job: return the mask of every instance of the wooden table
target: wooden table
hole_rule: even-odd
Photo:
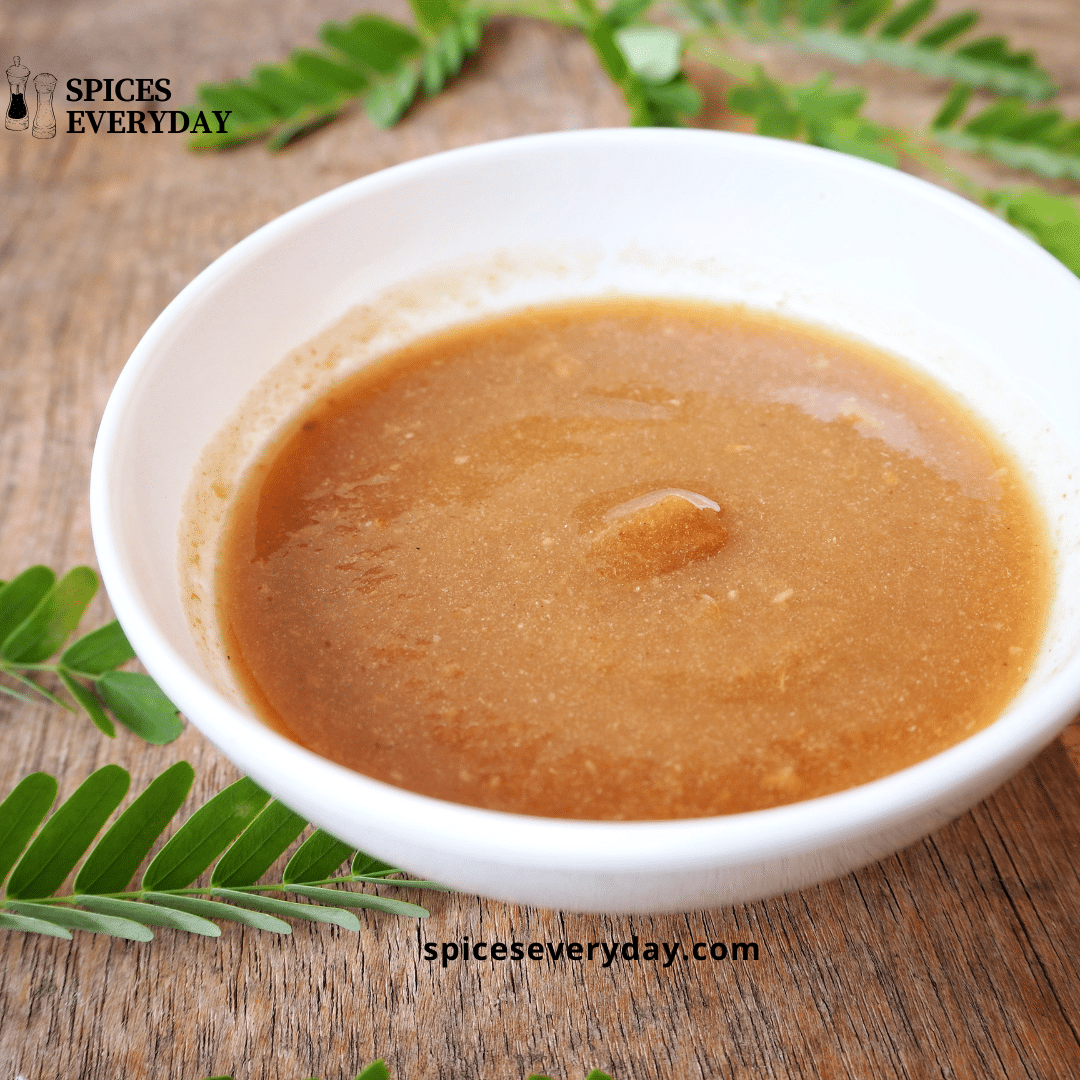
[[[575,1079],[596,1066],[623,1080],[657,1077],[835,1078],[938,1077],[1080,1077],[1080,783],[1060,742],[975,811],[890,859],[834,882],[762,903],[678,917],[605,918],[534,911],[457,895],[431,896],[432,917],[422,924],[367,916],[360,934],[298,924],[289,939],[228,926],[218,941],[163,930],[148,946],[77,933],[74,942],[0,933],[0,1080],[133,1077],[343,1078],[382,1055],[398,1080],[433,1077],[505,1080],[537,1071]],[[0,129],[0,373],[0,578],[40,561],[61,569],[93,560],[86,489],[95,431],[110,388],[137,339],[177,291],[226,248],[281,212],[350,179],[419,155],[517,133],[625,123],[624,106],[579,38],[527,22],[503,19],[488,28],[481,51],[448,93],[420,105],[392,132],[375,131],[359,110],[276,157],[253,145],[222,155],[189,154],[178,136],[60,135],[47,141]],[[274,4],[82,0],[61,5],[7,5],[3,49],[60,76],[59,107],[68,77],[169,76],[178,103],[202,80],[235,77],[313,38],[320,23],[355,13],[348,0],[295,0]],[[192,728],[168,748],[148,748],[124,732],[112,743],[59,709],[0,704],[0,792],[36,768],[60,775],[65,795],[94,768],[113,760],[132,770],[136,789],[176,759],[194,762],[200,801],[237,774]],[[420,958],[419,944],[465,938],[525,942],[757,942],[758,960],[592,963],[552,962],[432,964]],[[984,27],[1034,49],[1062,86],[1069,115],[1080,116],[1080,0],[983,0]],[[877,116],[895,122],[924,123],[942,89],[929,80],[875,68],[861,74],[836,66],[841,79],[870,81]],[[724,79],[702,70],[710,126],[740,126],[723,108]],[[775,73],[802,80],[815,65],[770,55]],[[94,601],[86,627],[109,617],[104,597]],[[1023,179],[979,165],[978,174],[1000,183]]]

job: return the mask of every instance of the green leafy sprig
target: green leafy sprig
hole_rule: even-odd
[[[49,815],[59,787],[55,778],[39,771],[24,778],[0,805],[0,884],[7,883],[0,901],[0,928],[70,938],[72,929],[148,942],[154,925],[209,936],[220,936],[219,919],[270,932],[291,933],[287,917],[333,924],[356,931],[361,925],[351,909],[364,908],[407,917],[427,917],[425,907],[339,886],[355,883],[448,891],[436,882],[394,878],[400,871],[317,829],[293,852],[278,883],[259,880],[307,827],[307,822],[245,777],[238,780],[197,809],[158,851],[142,873],[138,889],[129,888],[133,876],[185,801],[195,776],[188,762],[178,762],[157,776],[115,820],[95,844],[95,838],[129,791],[130,774],[110,763],[89,776],[70,797]],[[78,864],[70,894],[55,895]],[[193,884],[214,864],[206,886]],[[345,860],[351,860],[348,874],[333,875]],[[282,893],[302,897],[306,903],[283,899]]]
[[[1015,190],[1004,190],[987,193],[987,204],[1001,214],[1012,224],[1026,233],[1080,277],[1080,209],[1074,201],[1066,197],[1049,193],[1037,188]]]
[[[702,106],[702,96],[681,71],[685,42],[683,36],[672,28],[640,23],[640,19],[654,0],[617,0],[607,11],[601,11],[593,0],[575,0],[578,12],[575,22],[584,33],[607,74],[620,89],[629,108],[631,124],[637,126],[680,126],[683,117],[696,114]]]
[[[411,0],[417,26],[411,28],[381,16],[361,14],[347,24],[327,23],[318,31],[324,50],[296,50],[285,64],[257,66],[247,80],[203,84],[198,88],[196,105],[188,110],[190,116],[205,108],[227,115],[228,134],[200,133],[191,138],[193,148],[218,149],[270,134],[269,149],[278,150],[294,139],[330,121],[349,102],[360,99],[371,121],[381,127],[393,126],[409,106],[422,86],[427,95],[437,94],[448,79],[459,71],[465,57],[478,48],[484,17],[477,7],[452,0]]]
[[[945,146],[990,157],[1010,167],[1028,170],[1050,179],[1068,178],[1080,182],[1080,120],[1068,121],[1055,109],[1032,109],[1019,96],[1004,97],[992,103],[961,126],[957,126],[971,99],[971,90],[958,84],[953,89],[933,122],[931,130],[933,137]]]
[[[729,91],[728,107],[753,119],[756,133],[784,138],[796,139],[895,166],[901,155],[910,156],[956,184],[965,194],[994,211],[1025,232],[1080,277],[1080,208],[1073,200],[1035,188],[994,190],[983,187],[945,163],[920,142],[904,132],[871,122],[861,114],[866,95],[860,90],[830,91],[828,76],[824,76],[803,87],[789,87],[770,79],[759,67],[752,81]],[[948,102],[938,118],[950,124],[954,121]]]
[[[687,55],[716,65],[740,81],[728,98],[732,109],[753,117],[757,133],[804,141],[893,166],[910,157],[1022,229],[1080,275],[1080,213],[1074,200],[1038,189],[988,190],[941,158],[932,148],[945,145],[1045,177],[1080,180],[1080,120],[1069,120],[1055,109],[1031,107],[1057,90],[1031,52],[1015,50],[1000,36],[970,38],[980,16],[972,9],[932,22],[937,0],[688,0],[617,0],[603,7],[589,0],[410,0],[417,25],[413,29],[375,15],[360,15],[347,25],[328,23],[318,35],[328,52],[296,51],[285,65],[259,65],[246,82],[203,85],[198,104],[233,117],[228,135],[198,134],[192,145],[219,148],[269,133],[271,150],[330,120],[346,101],[360,97],[374,123],[387,127],[400,119],[422,84],[429,95],[437,92],[478,44],[484,22],[496,13],[529,17],[580,30],[626,101],[632,125],[677,126],[699,111],[702,98],[683,71]],[[878,125],[863,114],[866,96],[862,90],[833,90],[827,75],[802,86],[785,86],[726,50],[731,37],[779,44],[857,64],[872,60],[952,80],[952,85],[929,131],[913,134]],[[1005,95],[960,124],[975,89]]]
[[[731,88],[727,104],[732,111],[753,117],[758,134],[793,140],[800,139],[812,144],[863,157],[896,168],[900,157],[893,145],[895,140],[891,131],[866,119],[861,114],[867,95],[859,89],[836,91],[830,89],[830,76],[824,75],[804,87],[787,87],[768,78],[763,69],[758,68],[752,82]]]
[[[0,693],[29,703],[34,694],[73,712],[73,707],[34,678],[45,673],[57,676],[80,709],[109,737],[116,735],[111,717],[151,744],[164,744],[173,741],[184,729],[176,708],[150,677],[142,673],[118,670],[122,665],[136,657],[119,624],[114,621],[82,637],[64,649],[57,663],[46,662],[62,649],[75,630],[98,586],[97,574],[87,566],[76,567],[60,579],[46,566],[33,566],[8,583],[0,583],[0,673],[16,684],[15,688],[0,681]]]
[[[871,60],[976,87],[1042,101],[1057,92],[1052,78],[1038,66],[1032,53],[1012,51],[1003,37],[995,36],[974,39],[951,50],[945,49],[973,31],[980,17],[973,8],[948,17],[930,26],[926,25],[936,9],[936,0],[913,0],[896,8],[890,0],[682,0],[683,5],[703,26],[718,25],[755,41],[787,44],[803,51],[825,54],[857,66]]]

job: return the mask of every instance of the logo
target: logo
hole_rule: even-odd
[[[29,112],[26,100],[26,85],[31,71],[21,63],[20,56],[14,56],[12,65],[6,68],[10,97],[5,119],[5,127],[9,130],[26,130],[29,126]],[[36,107],[32,130],[33,137],[41,139],[50,139],[56,136],[56,121],[53,103],[53,95],[58,82],[57,77],[45,71],[35,76],[33,83],[36,94]]]
[[[212,110],[210,120],[204,111],[195,112],[184,109],[145,108],[145,103],[154,104],[169,101],[172,96],[169,78],[72,78],[67,80],[67,100],[72,102],[142,104],[143,108],[67,109],[67,134],[157,134],[206,133],[227,134],[226,123],[233,111]],[[6,69],[10,95],[5,121],[7,130],[26,130],[30,125],[26,92],[30,71],[16,55],[13,64]],[[56,75],[44,71],[35,76],[36,106],[32,134],[39,139],[55,138],[57,129],[53,98],[58,82]]]

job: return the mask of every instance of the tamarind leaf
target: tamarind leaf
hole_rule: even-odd
[[[0,805],[0,880],[1,884],[43,820],[56,797],[58,789],[57,781],[47,773],[37,772],[24,777]]]
[[[286,867],[289,882],[253,884],[307,827],[304,819],[266,793],[248,777],[228,786],[195,811],[149,863],[139,889],[123,891],[186,797],[195,777],[190,765],[180,761],[159,774],[115,820],[95,846],[97,832],[123,799],[131,780],[125,770],[110,764],[93,774],[48,818],[57,790],[56,778],[40,772],[24,778],[0,804],[0,884],[11,869],[6,896],[0,896],[0,928],[70,939],[72,929],[147,942],[154,935],[148,927],[164,927],[211,937],[221,936],[218,920],[269,932],[290,934],[288,918],[330,924],[355,932],[362,926],[351,909],[362,908],[416,919],[429,913],[418,905],[349,889],[326,887],[329,876],[352,851],[350,846],[319,829],[298,847]],[[364,854],[355,864],[384,887],[448,890],[437,882],[387,878],[401,872]],[[52,895],[89,848],[69,895]],[[188,887],[223,851],[207,887]],[[309,903],[262,895],[272,890],[295,892]],[[344,876],[328,883],[355,884],[354,877]]]

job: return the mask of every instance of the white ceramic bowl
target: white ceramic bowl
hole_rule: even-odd
[[[102,573],[116,612],[145,665],[187,716],[234,762],[298,812],[379,857],[461,889],[494,898],[576,910],[638,912],[700,909],[750,900],[816,883],[887,855],[959,814],[994,789],[1052,739],[1080,706],[1080,280],[1017,231],[966,201],[899,172],[821,149],[728,133],[630,129],[542,135],[471,147],[404,164],[331,191],[272,222],[223,255],[180,294],[147,332],[117,382],[99,433],[92,474],[93,531]],[[1029,470],[1057,548],[1056,595],[1041,657],[1019,697],[996,723],[944,753],[877,782],[804,803],[720,818],[651,823],[598,823],[528,818],[445,803],[388,786],[322,759],[277,735],[255,717],[192,630],[178,583],[178,540],[185,494],[202,454],[262,379],[261,429],[233,442],[233,474],[249,459],[261,437],[297,401],[382,349],[436,327],[535,302],[613,292],[734,300],[834,327],[897,353],[953,389],[992,425]],[[368,343],[289,384],[282,359],[352,307],[377,298]],[[276,398],[264,392],[274,367],[283,380]]]

